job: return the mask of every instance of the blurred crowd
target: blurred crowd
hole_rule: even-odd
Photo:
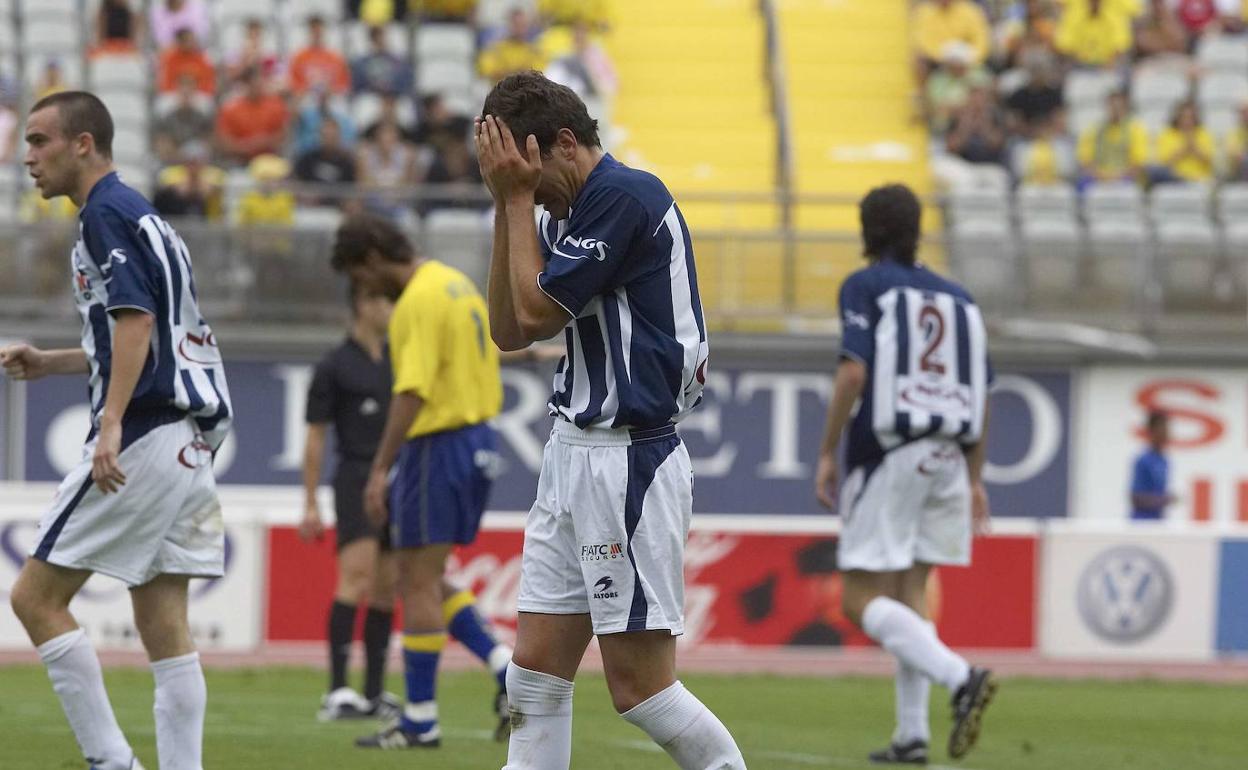
[[[478,206],[482,196],[472,194],[481,181],[471,142],[472,118],[462,107],[465,95],[418,91],[414,45],[416,26],[441,25],[453,30],[470,30],[474,49],[466,65],[475,69],[480,90],[513,72],[539,68],[584,96],[608,100],[616,88],[615,70],[599,41],[609,26],[604,1],[547,0],[509,9],[502,24],[478,24],[477,0],[344,0],[341,22],[316,14],[301,15],[297,1],[291,4],[302,31],[274,30],[274,19],[258,17],[230,20],[243,28],[228,34],[205,0],[154,0],[145,19],[131,0],[103,0],[94,23],[92,57],[141,56],[154,63],[150,142],[155,173],[154,202],[162,214],[250,224],[290,224],[301,207],[364,209],[390,215],[424,214],[439,207]],[[0,163],[19,149],[15,91],[0,77]],[[58,61],[48,60],[34,97],[81,84],[65,82]],[[414,200],[411,192],[425,185],[460,185],[467,193]],[[346,25],[367,27],[365,50],[348,55]],[[244,169],[252,182],[245,194],[227,201],[224,189]],[[71,214],[41,203],[35,218]],[[280,51],[274,40],[299,41]]]
[[[948,187],[970,184],[985,167],[1004,169],[1015,183],[1090,185],[1108,181],[1148,186],[1176,181],[1214,184],[1220,181],[1248,181],[1248,9],[1241,0],[922,0],[914,4],[911,28],[920,93],[920,111],[934,138],[933,168]]]

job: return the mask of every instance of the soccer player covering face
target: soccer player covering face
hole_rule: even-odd
[[[190,577],[220,577],[224,570],[224,528],[212,470],[212,458],[226,437],[231,415],[229,395],[216,339],[199,310],[190,257],[183,241],[138,192],[126,186],[111,167],[112,121],[106,107],[92,94],[74,91],[52,95],[34,104],[27,123],[25,163],[44,199],[67,195],[79,208],[79,238],[70,256],[74,299],[83,323],[80,348],[44,351],[22,343],[0,350],[4,371],[14,379],[34,380],[50,374],[86,375],[90,389],[91,421],[82,462],[67,475],[39,526],[35,544],[9,596],[14,610],[36,647],[87,762],[94,770],[133,770],[141,766],[113,715],[95,652],[67,606],[94,571],[116,578],[130,586],[135,624],[154,670],[156,745],[161,770],[201,770],[206,687],[187,621],[187,586]]]
[[[491,333],[501,349],[514,350],[563,332],[567,353],[556,372],[550,409],[556,423],[545,449],[536,499],[527,519],[520,586],[517,649],[506,677],[513,725],[505,770],[565,770],[570,766],[573,679],[590,639],[597,634],[616,711],[643,730],[684,770],[737,769],[746,765],[726,727],[675,678],[675,637],[683,632],[683,554],[691,517],[692,475],[689,457],[674,425],[701,401],[708,351],[688,230],[669,192],[655,176],[626,167],[601,150],[596,124],[574,92],[530,71],[505,78],[489,94],[474,130],[481,169],[497,208],[488,295]],[[535,203],[546,207],[535,224]]]
[[[827,509],[840,511],[842,523],[837,562],[844,575],[843,607],[846,615],[897,659],[896,690],[897,726],[889,747],[870,756],[875,762],[921,764],[927,762],[929,733],[927,709],[930,681],[944,685],[952,694],[953,726],[948,748],[952,758],[962,757],[978,739],[981,715],[997,687],[988,670],[972,667],[942,643],[926,616],[925,590],[931,565],[969,565],[972,525],[986,527],[988,511],[982,476],[987,415],[986,394],[992,377],[980,312],[965,289],[916,263],[921,205],[910,189],[896,185],[873,189],[860,204],[862,231],[869,266],[850,275],[841,288],[842,348],[816,475],[816,497]],[[842,475],[838,460],[842,436],[848,426]]]
[[[388,749],[431,748],[441,744],[434,684],[440,653],[451,636],[459,640],[490,667],[500,686],[492,705],[499,722],[495,737],[504,738],[510,722],[506,717],[505,672],[512,651],[496,642],[480,621],[471,592],[454,590],[443,578],[447,556],[454,545],[471,543],[475,539],[498,462],[495,431],[487,422],[500,412],[502,397],[498,349],[491,341],[485,301],[467,276],[440,262],[420,256],[393,222],[361,214],[344,221],[336,235],[331,265],[368,291],[379,293],[396,303],[387,328],[392,372],[391,397],[384,425],[363,486],[363,506],[374,528],[389,527],[388,540],[397,557],[398,591],[404,614],[403,643],[407,698],[397,722],[379,733],[356,740],[359,747]]]

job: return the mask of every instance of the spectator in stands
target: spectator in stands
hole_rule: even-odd
[[[239,50],[228,52],[225,57],[225,73],[228,85],[240,84],[243,74],[250,68],[257,68],[272,82],[276,81],[280,74],[280,61],[277,55],[265,48],[263,21],[257,17],[251,17],[246,20],[243,41]]]
[[[346,0],[346,13],[349,18],[357,19],[370,26],[383,25],[393,22],[406,20],[409,5],[415,8],[421,0]]]
[[[432,162],[426,172],[424,182],[428,185],[459,185],[461,189],[453,191],[444,191],[440,194],[425,199],[419,208],[422,215],[440,208],[478,208],[484,210],[490,208],[491,202],[482,195],[482,178],[479,165],[470,152],[466,137],[461,137],[455,141],[442,147],[434,156]]]
[[[1166,507],[1176,501],[1175,496],[1169,492],[1169,462],[1164,452],[1169,441],[1168,415],[1160,411],[1151,411],[1147,417],[1146,431],[1149,447],[1136,458],[1133,467],[1130,494],[1132,520],[1159,520],[1164,518]]]
[[[508,75],[518,72],[542,68],[544,62],[541,50],[533,39],[533,28],[528,15],[523,8],[513,8],[508,15],[508,33],[506,37],[491,44],[481,52],[478,61],[478,67],[482,76],[495,83]]]
[[[984,68],[974,64],[974,51],[967,43],[954,42],[947,45],[941,56],[941,66],[932,72],[925,85],[924,94],[929,126],[934,132],[943,133],[947,128],[954,113],[962,107],[970,90],[976,86],[989,84],[990,78]]]
[[[209,164],[210,150],[207,144],[196,141],[188,143],[181,151],[179,162],[162,169],[158,176],[153,204],[161,215],[167,217],[189,217],[202,218],[215,221],[221,219],[225,173],[221,168]]]
[[[615,69],[607,53],[591,38],[589,25],[582,21],[573,26],[573,51],[552,61],[545,70],[546,76],[553,81],[569,87],[582,98],[609,98],[615,94],[618,83]]]
[[[307,24],[309,36],[309,42],[307,46],[296,53],[291,59],[289,77],[291,90],[296,94],[302,94],[317,86],[325,87],[333,93],[346,94],[350,87],[350,73],[345,59],[337,52],[329,48],[325,42],[325,19],[319,15],[313,15],[308,18]]]
[[[351,152],[344,146],[338,122],[332,120],[323,120],[320,125],[319,143],[303,153],[297,158],[294,169],[294,176],[297,181],[314,185],[338,186],[353,184],[356,179],[356,161]],[[314,205],[331,205],[336,202],[336,198],[312,194],[308,201]]]
[[[411,61],[388,50],[386,30],[383,26],[371,26],[369,30],[370,52],[357,58],[351,65],[352,93],[383,93],[406,94],[412,90],[412,80],[413,68]]]
[[[1239,106],[1239,124],[1228,133],[1226,140],[1227,173],[1229,181],[1248,182],[1248,101]]]
[[[365,207],[380,215],[393,216],[399,212],[403,204],[402,191],[413,186],[419,181],[417,153],[413,146],[403,141],[397,127],[392,124],[381,124],[373,139],[362,142],[357,152],[356,171],[356,181],[366,190]]]
[[[134,52],[140,40],[141,17],[131,9],[129,0],[102,0],[96,13],[95,28],[95,48],[92,54],[122,54]]]
[[[191,142],[210,142],[213,131],[213,120],[211,114],[202,107],[196,81],[192,75],[187,74],[179,78],[177,85],[176,102],[172,109],[157,120],[153,127],[153,136],[157,146],[165,145],[175,154],[181,151],[185,145]],[[171,157],[161,157],[162,162],[173,162]],[[169,140],[166,145],[161,139]]]
[[[541,18],[547,25],[574,27],[580,25],[598,31],[605,31],[609,25],[609,14],[606,0],[538,0],[538,11]]]
[[[316,92],[314,101],[303,108],[299,113],[295,122],[293,151],[296,157],[301,154],[313,149],[321,144],[321,129],[324,123],[334,123],[338,129],[338,134],[343,143],[348,146],[353,145],[356,140],[356,128],[353,120],[349,114],[334,106],[329,93],[322,89]]]
[[[1111,0],[1069,0],[1061,17],[1055,38],[1056,48],[1076,65],[1091,68],[1114,68],[1120,66],[1132,46],[1130,16],[1119,10],[1119,4],[1111,4]]]
[[[1176,105],[1170,125],[1157,136],[1156,155],[1158,165],[1153,174],[1153,181],[1158,183],[1171,182],[1207,182],[1214,179],[1215,143],[1211,133],[1202,125],[1196,104],[1189,100]]]
[[[458,142],[466,142],[472,127],[472,120],[452,112],[441,95],[431,94],[421,99],[421,111],[422,119],[414,136],[414,143],[427,147],[438,153]]]
[[[211,24],[206,6],[203,0],[153,0],[151,11],[151,32],[154,44],[158,50],[166,48],[174,43],[176,34],[180,29],[190,29],[197,40],[210,40]]]
[[[1166,0],[1150,0],[1149,9],[1136,21],[1135,42],[1137,58],[1143,58],[1161,55],[1185,55],[1189,48],[1188,32]]]
[[[918,68],[920,76],[924,78],[940,63],[947,46],[952,43],[961,43],[969,47],[971,54],[970,65],[981,65],[988,56],[990,39],[987,19],[981,7],[971,0],[922,0],[914,10],[911,23],[914,43],[918,56]]]
[[[69,86],[65,81],[59,60],[55,58],[49,58],[45,64],[44,71],[34,89],[36,101],[51,94],[67,90]]]
[[[1217,28],[1219,19],[1221,15],[1219,7],[1221,3],[1214,0],[1174,0],[1175,14],[1177,18],[1193,40],[1198,38],[1208,30]]]
[[[1139,183],[1143,180],[1148,160],[1149,144],[1147,130],[1139,120],[1131,116],[1127,93],[1116,90],[1106,98],[1106,117],[1103,123],[1085,130],[1079,138],[1077,153],[1080,169],[1080,188],[1099,182],[1126,182]]]
[[[1008,67],[1016,67],[1025,66],[1024,57],[1026,52],[1037,49],[1049,52],[1054,51],[1054,40],[1058,19],[1058,15],[1052,0],[1027,0],[1023,4],[1011,6],[1016,10],[1000,23],[997,36],[1000,41],[1003,62]]]
[[[419,11],[423,21],[462,23],[471,23],[477,4],[477,0],[409,0],[409,4],[414,11]]]
[[[1042,57],[1033,57],[1027,70],[1028,78],[1026,83],[1011,94],[1006,101],[1011,132],[1030,138],[1035,135],[1039,126],[1050,121],[1054,114],[1064,108],[1060,74],[1054,65],[1045,62]]]
[[[410,123],[402,119],[400,115],[398,95],[393,94],[386,94],[382,95],[381,110],[378,119],[364,129],[362,136],[368,140],[373,142],[382,126],[391,126],[395,128],[404,142],[415,143],[419,141],[416,132],[411,129]]]
[[[1062,113],[1056,113],[1048,120],[1041,124],[1033,138],[1016,143],[1011,152],[1010,166],[1014,175],[1022,184],[1053,185],[1074,181],[1077,169],[1074,149],[1065,133]]]
[[[167,48],[161,53],[159,71],[158,90],[166,93],[176,90],[180,81],[186,76],[194,79],[198,92],[211,95],[216,93],[216,74],[212,62],[199,45],[192,30],[184,27],[176,33],[175,44]]]
[[[992,163],[1003,164],[1006,139],[1005,123],[995,103],[993,90],[988,85],[978,85],[969,91],[966,103],[954,115],[946,140],[947,151],[967,162],[975,164]]]
[[[290,165],[285,159],[273,154],[262,154],[253,158],[248,165],[248,172],[256,186],[241,197],[237,214],[238,224],[245,226],[291,226],[294,221],[295,199],[292,193],[282,185],[290,173]]]
[[[253,69],[244,74],[244,92],[228,100],[220,109],[216,123],[216,139],[222,156],[231,164],[243,164],[260,155],[268,153],[279,154],[285,141],[289,120],[289,112],[283,99],[270,91],[267,81],[259,70]]]
[[[0,90],[0,164],[11,163],[17,154],[20,120],[16,111],[14,97]]]

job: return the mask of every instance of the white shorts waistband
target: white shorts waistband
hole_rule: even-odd
[[[572,423],[562,419],[556,419],[552,432],[562,443],[585,446],[626,446],[664,439],[678,435],[674,423],[652,428],[641,429],[637,428],[579,428]]]

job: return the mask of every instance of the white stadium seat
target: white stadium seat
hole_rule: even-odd
[[[139,55],[102,55],[92,59],[90,63],[90,76],[92,88],[97,90],[110,88],[143,90],[147,88],[149,68]]]
[[[471,28],[466,25],[452,24],[425,24],[418,27],[415,41],[417,58],[421,60],[444,58],[471,61],[475,58],[475,35]]]
[[[1197,61],[1207,69],[1240,72],[1248,71],[1248,38],[1241,36],[1234,36],[1209,34],[1202,37],[1198,43],[1196,55]]]
[[[1156,263],[1166,299],[1171,300],[1190,301],[1198,303],[1209,298],[1212,294],[1216,263],[1220,252],[1218,236],[1212,223],[1207,220],[1176,218],[1168,218],[1157,221],[1156,228],[1157,258]]]
[[[1083,249],[1083,235],[1073,210],[1060,215],[1055,210],[1024,213],[1020,209],[1020,230],[1022,254],[1026,263],[1029,295],[1033,300],[1040,299],[1068,302],[1070,296],[1080,288],[1080,266]]]
[[[417,89],[420,94],[459,92],[470,92],[475,76],[474,68],[470,63],[445,60],[433,60],[422,63],[417,72]]]
[[[1189,220],[1208,221],[1211,215],[1212,203],[1212,191],[1209,186],[1200,184],[1175,184],[1158,185],[1151,193],[1149,206],[1152,219],[1157,224],[1178,219]]]

